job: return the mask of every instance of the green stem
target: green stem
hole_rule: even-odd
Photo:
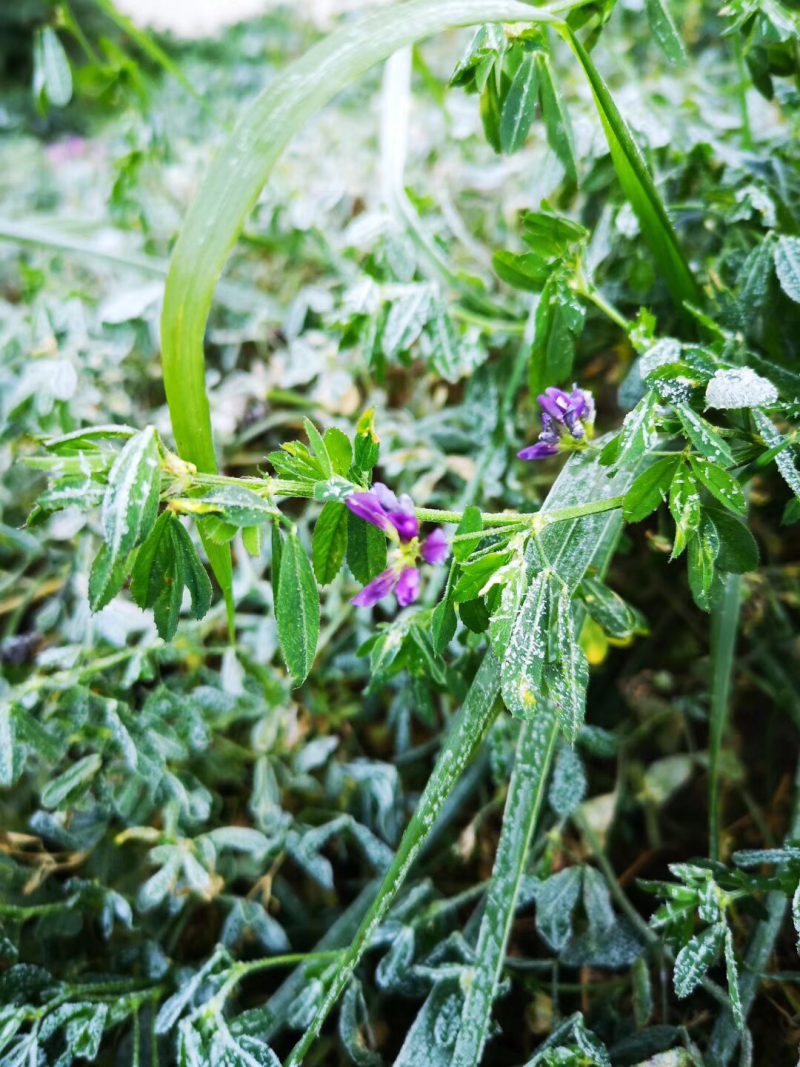
[[[524,335],[526,328],[526,323],[515,320],[492,317],[473,311],[456,303],[449,308],[450,313],[453,318],[478,327],[483,333],[503,333],[511,335]]]
[[[590,284],[582,283],[576,292],[592,303],[627,334],[633,325],[629,319],[604,297],[600,291]]]
[[[720,834],[719,783],[720,758],[726,722],[740,610],[741,588],[741,576],[730,573],[726,579],[722,597],[712,610],[711,621],[711,664],[710,721],[708,764],[709,855],[712,860],[720,860]]]

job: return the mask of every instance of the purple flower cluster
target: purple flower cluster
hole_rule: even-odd
[[[524,460],[538,460],[554,455],[562,448],[576,447],[574,442],[583,442],[594,423],[595,409],[592,394],[573,385],[571,395],[555,387],[549,387],[537,399],[543,410],[541,418],[542,428],[537,443],[518,452],[518,457]]]
[[[420,578],[417,561],[420,556],[427,563],[436,565],[444,562],[449,552],[446,537],[441,529],[437,528],[420,544],[418,537],[419,525],[411,499],[406,494],[398,497],[382,483],[376,482],[370,491],[352,493],[345,502],[351,512],[383,531],[396,545],[391,566],[366,585],[350,602],[359,607],[370,607],[394,591],[399,606],[404,607],[416,601],[419,592]]]

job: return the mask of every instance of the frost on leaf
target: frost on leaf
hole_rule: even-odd
[[[773,404],[778,401],[778,391],[769,380],[759,375],[749,367],[718,370],[708,384],[705,395],[706,407],[721,409],[762,407]]]

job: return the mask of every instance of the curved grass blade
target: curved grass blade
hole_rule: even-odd
[[[701,292],[686,260],[669,217],[642,155],[626,123],[620,114],[606,85],[596,68],[589,54],[572,31],[567,29],[568,40],[583,68],[591,87],[607,139],[613,162],[621,185],[639,221],[643,234],[662,273],[675,303],[680,307],[686,302],[697,304],[702,302]]]
[[[166,285],[162,317],[162,370],[177,452],[204,473],[217,472],[205,383],[203,341],[214,290],[228,256],[273,167],[300,126],[350,82],[403,46],[450,28],[484,22],[554,22],[571,4],[537,9],[519,0],[413,0],[367,16],[356,24],[343,26],[291,64],[254,102],[240,120],[225,147],[219,152],[189,211],[174,248]],[[203,539],[210,562],[226,596],[230,621],[232,617],[230,549]]]

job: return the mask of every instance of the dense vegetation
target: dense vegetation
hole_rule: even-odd
[[[797,526],[800,504],[800,16],[778,0],[734,0],[719,12],[690,0],[529,4],[512,0],[411,0],[347,21],[324,40],[294,9],[192,45],[151,38],[103,0],[31,1],[0,13],[2,200],[0,240],[0,1067],[81,1063],[226,1067],[353,1063],[360,1067],[789,1065],[797,1062],[800,821]]]

